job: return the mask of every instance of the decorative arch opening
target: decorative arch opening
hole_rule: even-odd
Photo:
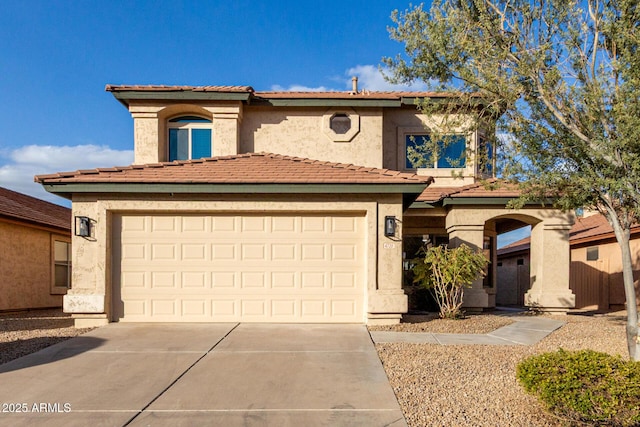
[[[495,305],[502,307],[526,307],[526,293],[531,289],[531,231],[543,222],[543,218],[531,215],[511,213],[496,216],[486,221],[486,227],[491,243],[489,250],[491,262],[488,275],[495,295]]]
[[[164,109],[158,113],[160,129],[159,134],[164,142],[161,146],[161,157],[169,161],[194,159],[211,157],[213,150],[213,131],[212,114],[203,108],[193,105],[174,105]]]

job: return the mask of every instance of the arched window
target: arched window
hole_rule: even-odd
[[[182,116],[173,118],[168,121],[169,161],[196,159],[200,158],[211,157],[212,151],[212,121],[208,119],[196,116]]]

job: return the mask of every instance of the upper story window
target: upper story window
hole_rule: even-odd
[[[449,135],[438,141],[432,141],[429,134],[405,134],[405,169],[430,168],[464,168],[466,165],[466,139],[464,135]]]
[[[208,119],[196,116],[181,116],[168,120],[169,161],[180,160],[185,160],[211,157],[212,151],[212,121]]]
[[[343,113],[337,113],[330,117],[330,128],[337,134],[343,135],[347,133],[351,128],[351,120],[347,114]]]

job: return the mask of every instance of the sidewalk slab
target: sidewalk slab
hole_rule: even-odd
[[[444,345],[515,345],[512,343],[499,338],[484,334],[435,334],[439,344]]]
[[[450,345],[532,345],[538,342],[557,329],[564,325],[564,322],[556,320],[543,318],[527,318],[522,320],[513,318],[514,323],[500,328],[488,334],[455,334],[383,331],[369,331],[374,343],[390,343],[399,342],[404,343]]]
[[[538,318],[538,319],[517,320],[513,324],[502,327],[488,334],[491,337],[499,338],[516,344],[527,345],[532,345],[538,342],[557,329],[562,326],[564,322],[548,319]]]

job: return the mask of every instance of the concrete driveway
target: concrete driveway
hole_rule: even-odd
[[[0,425],[25,426],[181,426],[204,425],[240,426],[407,426],[366,328],[362,325],[204,324],[112,324],[0,366]]]

